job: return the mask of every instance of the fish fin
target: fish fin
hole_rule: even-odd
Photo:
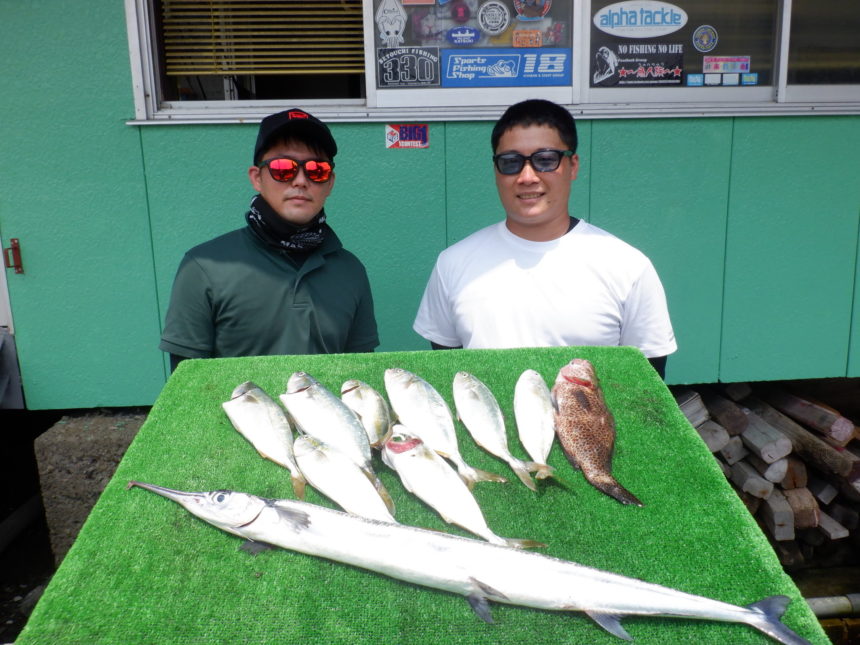
[[[303,500],[305,499],[305,495],[306,481],[303,476],[299,475],[300,476],[293,475],[291,478],[294,493],[298,499]]]
[[[292,508],[286,505],[292,503],[287,500],[274,500],[271,504],[278,513],[280,519],[286,522],[296,533],[310,526],[310,517],[306,512]]]
[[[756,613],[747,622],[751,626],[781,643],[788,645],[810,645],[810,642],[797,634],[792,630],[779,621],[791,600],[788,596],[780,595],[775,595],[745,606]]]
[[[536,472],[536,478],[539,480],[550,478],[550,477],[557,478],[555,468],[547,464],[540,463],[536,462],[528,462],[535,467],[534,472]]]
[[[474,475],[474,482],[480,482],[485,481],[492,482],[507,483],[508,479],[500,475],[479,469],[473,467]]]
[[[520,549],[541,548],[546,548],[549,546],[541,542],[528,539],[503,538],[508,546]]]
[[[244,542],[240,545],[239,550],[243,551],[255,556],[262,552],[275,548],[274,546],[268,543],[248,540]]]
[[[476,594],[466,595],[466,599],[473,610],[479,617],[487,623],[492,624],[494,623],[490,610],[489,604],[485,596]]]
[[[472,467],[462,461],[456,462],[457,472],[461,478],[470,490],[474,490],[474,486],[477,482],[486,481],[505,483],[508,481],[505,477],[486,471]]]
[[[596,488],[607,495],[626,505],[633,505],[643,507],[644,505],[638,498],[625,488],[616,480],[611,475],[600,478],[589,479],[590,483]]]
[[[537,487],[531,478],[529,473],[528,464],[512,457],[510,461],[508,462],[511,467],[523,484],[533,491],[537,492]],[[527,462],[530,464],[533,462]]]
[[[375,488],[379,494],[389,512],[393,515],[395,511],[395,505],[393,500],[389,493],[379,478],[375,474],[371,480]]]
[[[590,612],[586,611],[585,613],[600,626],[610,633],[624,640],[630,641],[634,640],[623,627],[620,622],[621,618],[619,615],[594,612]]]
[[[472,593],[465,597],[472,608],[481,619],[488,623],[493,623],[488,598],[496,598],[500,600],[508,600],[507,596],[499,591],[471,576],[469,580],[475,589]]]

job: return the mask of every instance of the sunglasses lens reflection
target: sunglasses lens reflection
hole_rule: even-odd
[[[298,163],[292,159],[282,158],[271,160],[268,164],[271,175],[276,181],[285,182],[290,180],[296,175],[298,168]]]
[[[318,182],[325,182],[330,178],[331,172],[331,165],[327,162],[321,161],[309,160],[304,163],[304,169],[306,174],[311,181]]]
[[[531,162],[533,166],[537,171],[544,172],[553,171],[559,166],[561,158],[561,154],[556,151],[543,151],[534,153],[531,157]]]
[[[518,174],[522,169],[526,159],[521,155],[513,153],[514,154],[509,154],[499,155],[496,160],[496,164],[498,169],[501,174]]]
[[[331,163],[325,161],[309,160],[298,162],[290,158],[275,158],[263,163],[268,166],[272,178],[280,182],[287,182],[293,179],[296,175],[300,165],[304,170],[305,174],[309,180],[320,183],[328,181],[331,177],[332,167]]]

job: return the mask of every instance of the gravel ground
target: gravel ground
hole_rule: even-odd
[[[0,537],[0,644],[13,643],[22,629],[41,594],[116,467],[125,450],[146,418],[148,408],[107,409],[37,412],[0,410],[0,427],[11,430],[0,435],[3,447],[0,468],[0,523],[29,503],[34,510],[31,521],[11,542]]]

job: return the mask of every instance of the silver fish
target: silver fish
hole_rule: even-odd
[[[336,503],[347,512],[367,518],[390,522],[396,522],[368,474],[351,459],[334,447],[322,443],[308,435],[302,435],[295,439],[294,449],[296,460],[309,483]]]
[[[523,446],[533,461],[539,467],[536,477],[542,479],[554,475],[555,469],[546,463],[555,437],[554,409],[549,388],[541,375],[535,370],[527,369],[520,376],[515,384],[513,406],[518,435]]]
[[[359,380],[352,379],[343,383],[341,390],[341,399],[353,412],[357,414],[368,436],[369,441],[372,448],[381,448],[384,436],[390,431],[391,421],[391,414],[388,404],[379,392],[369,385]]]
[[[395,509],[390,495],[374,472],[372,466],[370,445],[365,429],[356,415],[336,396],[312,376],[304,372],[295,372],[289,377],[286,392],[279,398],[300,430],[325,444],[333,446],[346,455],[367,472],[391,512]]]
[[[265,499],[235,491],[185,492],[133,481],[127,487],[138,486],[177,502],[192,514],[222,530],[254,542],[260,542],[360,567],[408,582],[463,595],[481,618],[492,623],[489,601],[549,610],[583,611],[608,632],[627,640],[633,640],[620,622],[624,615],[659,616],[745,623],[785,645],[812,645],[779,621],[790,600],[787,596],[773,596],[744,607],[738,606],[528,551],[490,544],[484,541],[367,519],[299,501]]]
[[[453,417],[447,404],[435,388],[422,378],[402,368],[388,368],[384,374],[385,386],[391,406],[401,423],[409,428],[410,432],[419,437],[432,449],[455,464],[459,474],[471,489],[477,481],[491,481],[506,482],[503,477],[474,468],[464,461],[459,450]]]
[[[230,401],[222,403],[222,407],[236,430],[250,442],[262,457],[268,459],[290,471],[293,489],[296,496],[303,500],[306,481],[294,458],[292,429],[288,419],[282,408],[267,393],[252,382],[248,381],[234,388]]]
[[[410,435],[404,426],[397,424],[392,429],[391,438],[384,442],[382,450],[382,461],[397,472],[405,488],[437,511],[446,522],[457,525],[494,544],[524,548],[542,547],[547,545],[530,540],[504,538],[497,535],[490,529],[476,499],[463,481],[451,466],[440,456],[428,447],[420,438]]]
[[[477,444],[495,456],[504,460],[511,467],[522,483],[532,490],[537,491],[536,486],[528,473],[539,469],[533,462],[525,462],[512,455],[508,447],[505,423],[500,407],[495,397],[487,386],[474,375],[464,371],[455,374],[453,385],[453,394],[458,416]]]

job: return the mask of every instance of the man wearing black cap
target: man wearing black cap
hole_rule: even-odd
[[[324,204],[334,185],[334,160],[338,148],[327,126],[304,110],[290,109],[264,118],[260,127],[248,176],[256,192],[246,216],[246,226],[193,248],[185,254],[177,272],[159,348],[171,355],[171,370],[184,358],[230,357],[259,355],[370,352],[379,344],[370,287],[364,265],[343,246],[326,222]]]

